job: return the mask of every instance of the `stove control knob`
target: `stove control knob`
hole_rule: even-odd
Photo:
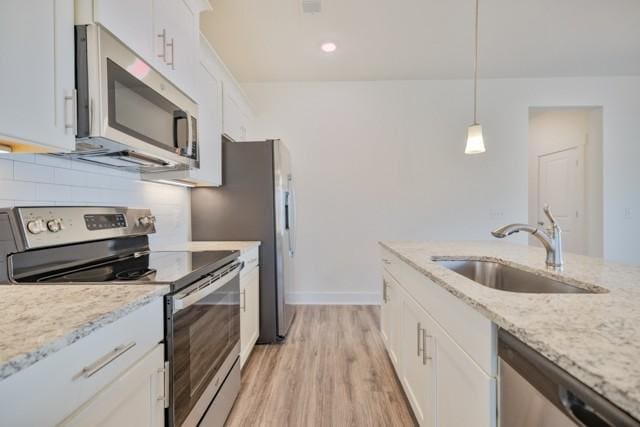
[[[48,230],[54,233],[56,233],[62,230],[63,229],[62,220],[60,219],[53,219],[48,221],[46,225],[47,225]]]
[[[35,219],[37,220],[30,221],[27,223],[27,227],[28,231],[32,234],[39,234],[45,231],[46,231],[46,227],[45,223],[43,219]]]
[[[138,223],[142,226],[149,226],[153,224],[155,224],[156,220],[155,216],[143,216],[138,219]]]

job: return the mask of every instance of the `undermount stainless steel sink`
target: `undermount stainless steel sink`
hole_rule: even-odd
[[[605,290],[593,290],[580,288],[554,279],[538,275],[493,261],[465,260],[451,260],[433,259],[433,261],[442,266],[474,281],[484,286],[504,291],[523,293],[600,293],[608,292]]]

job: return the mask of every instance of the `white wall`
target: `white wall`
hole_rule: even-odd
[[[183,242],[189,239],[190,206],[189,190],[185,188],[139,181],[139,174],[119,171],[61,158],[43,155],[21,154],[0,156],[0,207],[39,205],[107,205],[151,208],[157,219],[157,233],[151,237],[151,247]]]
[[[468,81],[335,82],[329,83],[265,83],[244,85],[256,111],[254,137],[281,137],[290,146],[298,195],[298,248],[293,300],[303,302],[377,302],[380,286],[377,240],[393,239],[490,239],[490,229],[507,222],[527,221],[527,144],[529,108],[539,106],[602,106],[604,150],[604,254],[609,259],[640,263],[640,167],[640,128],[636,125],[640,110],[640,77],[617,78],[523,79],[485,80],[480,83],[480,121],[483,125],[488,152],[480,156],[465,156],[463,152],[467,126],[472,119],[472,83]],[[633,210],[632,219],[624,219],[625,207]]]
[[[602,253],[602,109],[592,108],[550,110],[545,108],[531,110],[529,118],[529,179],[528,222],[534,224],[539,220],[547,221],[538,210],[538,156],[578,147],[584,155],[584,164],[580,166],[583,173],[581,187],[585,190],[579,208],[583,224],[580,230],[573,230],[581,234],[580,241],[583,243],[579,253],[592,256],[601,257]],[[539,245],[537,238],[529,237],[529,243]],[[565,248],[569,251],[569,240],[564,240]]]

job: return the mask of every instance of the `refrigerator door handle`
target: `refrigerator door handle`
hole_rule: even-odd
[[[296,241],[295,240],[295,229],[296,225],[295,221],[296,217],[295,202],[295,194],[293,188],[293,184],[291,175],[288,176],[288,190],[286,193],[286,203],[285,207],[286,219],[286,226],[288,238],[289,248],[289,254],[292,258],[295,254],[296,247],[295,246]]]

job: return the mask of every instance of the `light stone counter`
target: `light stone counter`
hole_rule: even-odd
[[[90,334],[94,331],[113,322],[129,313],[169,292],[169,285],[57,285],[0,285],[0,381],[32,365],[38,361]]]
[[[509,332],[635,417],[640,419],[640,268],[572,254],[565,254],[565,269],[561,274],[546,270],[544,249],[501,242],[381,242],[381,246],[389,250],[405,262]],[[593,294],[530,294],[506,292],[482,286],[431,261],[432,257],[464,258],[497,261],[544,276],[555,277],[582,288],[602,287],[610,292]]]
[[[235,250],[239,251],[243,254],[259,246],[262,243],[258,241],[189,241],[187,242],[171,245],[163,246],[159,248],[154,247],[153,250],[168,251],[179,251],[183,250],[192,251],[206,251]]]

